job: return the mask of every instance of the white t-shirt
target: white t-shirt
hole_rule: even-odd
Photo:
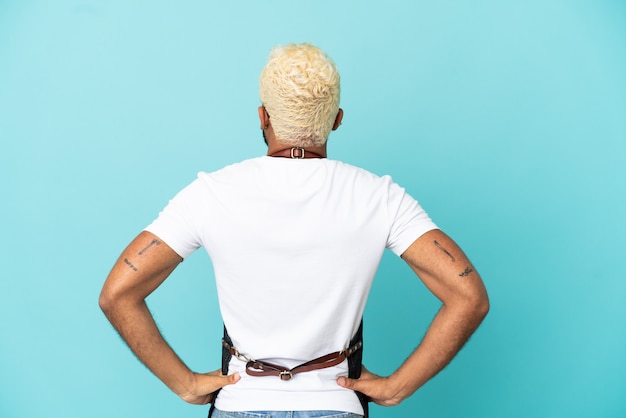
[[[387,176],[380,177],[364,170],[335,160],[278,158],[263,156],[234,164],[212,173],[199,173],[198,178],[173,198],[155,221],[147,228],[184,258],[202,246],[207,250],[213,265],[223,320],[235,347],[247,356],[292,368],[301,363],[346,348],[359,326],[370,287],[385,248],[400,256],[419,236],[437,227],[416,201]],[[245,374],[245,362],[233,357],[228,373],[238,371],[243,379],[222,389],[216,402],[218,409],[230,411],[263,410],[311,410],[320,409],[364,413],[354,392],[336,385],[337,376],[347,376],[347,360],[335,367],[297,374],[287,382],[275,377],[256,377]]]

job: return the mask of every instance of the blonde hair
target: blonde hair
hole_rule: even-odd
[[[320,49],[308,43],[292,44],[276,47],[271,51],[268,61],[260,76],[260,99],[269,116],[277,141],[303,147],[310,146],[320,146],[325,143],[331,131],[339,109],[340,89],[340,76],[332,60]]]

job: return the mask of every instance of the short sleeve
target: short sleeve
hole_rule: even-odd
[[[201,240],[200,227],[197,221],[202,219],[201,213],[202,209],[202,183],[197,179],[179,192],[166,206],[152,223],[145,228],[145,230],[152,233],[157,236],[162,240],[184,259],[196,250],[202,245]]]
[[[422,207],[413,197],[406,193],[405,189],[395,183],[391,183],[389,187],[389,214],[391,218],[391,225],[386,247],[399,256],[417,239],[428,231],[437,229],[436,225]]]

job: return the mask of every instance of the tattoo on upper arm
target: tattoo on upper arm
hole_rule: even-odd
[[[141,250],[138,254],[141,255],[145,252],[151,247],[154,245],[160,245],[161,243],[159,240],[155,239],[153,239],[145,248]]]
[[[475,270],[471,269],[473,268],[467,267],[466,268],[463,272],[459,274],[460,277],[464,277],[467,276]]]
[[[435,245],[447,255],[450,257],[453,262],[455,262],[456,261],[454,256],[449,253],[441,244],[440,245],[436,239],[434,242]]]
[[[131,263],[127,258],[124,258],[124,263],[128,265],[132,270],[136,271],[138,270],[136,266]]]

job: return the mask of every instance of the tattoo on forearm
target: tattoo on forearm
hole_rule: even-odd
[[[145,248],[141,250],[138,254],[141,255],[151,247],[151,246],[156,245],[160,245],[161,243],[159,240],[155,239],[153,239]]]
[[[445,254],[449,256],[454,263],[455,261],[455,257],[450,254],[444,247],[440,245],[436,239],[434,242],[434,243],[438,248],[442,250]]]
[[[132,270],[136,271],[138,270],[136,266],[131,263],[127,258],[124,258],[124,263],[128,265]]]
[[[460,277],[464,277],[467,276],[474,271],[472,268],[468,267],[466,267],[465,271],[459,274]]]

